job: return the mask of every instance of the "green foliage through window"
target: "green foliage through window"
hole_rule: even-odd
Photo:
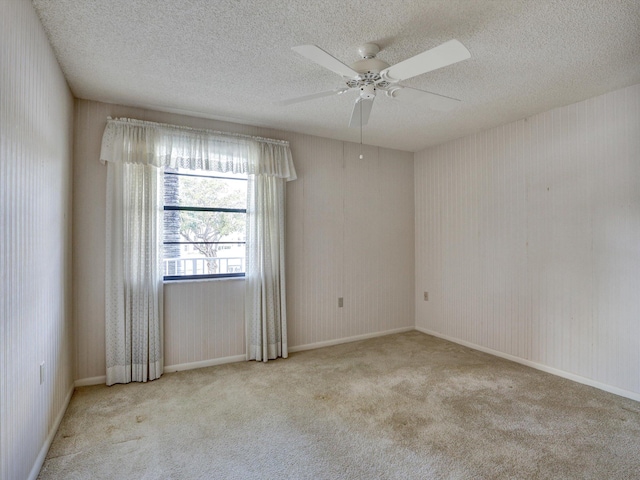
[[[174,279],[197,278],[244,275],[245,265],[246,176],[223,174],[214,175],[210,172],[167,170],[165,174],[164,251],[164,279]]]

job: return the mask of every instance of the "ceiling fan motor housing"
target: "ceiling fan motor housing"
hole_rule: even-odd
[[[349,66],[360,75],[345,82],[349,88],[360,88],[360,98],[367,99],[372,99],[375,97],[377,88],[385,88],[390,84],[381,78],[380,72],[389,67],[389,64],[377,58],[376,55],[379,51],[379,47],[374,44],[365,44],[360,47],[358,51],[363,58]]]
[[[361,74],[370,73],[379,73],[390,66],[387,63],[379,59],[375,58],[369,58],[367,59],[362,59],[355,62],[351,65],[352,69]]]

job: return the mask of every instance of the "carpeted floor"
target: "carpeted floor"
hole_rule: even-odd
[[[246,362],[168,374],[151,383],[77,388],[40,473],[39,479],[521,479],[640,479],[640,403],[635,402],[414,331],[300,353],[267,364]]]

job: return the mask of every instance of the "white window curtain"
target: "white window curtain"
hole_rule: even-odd
[[[107,177],[106,248],[106,320],[105,330],[107,361],[107,385],[151,380],[161,377],[163,366],[162,341],[163,274],[162,269],[162,188],[162,171],[153,165],[129,163],[109,162]]]
[[[284,243],[285,178],[266,174],[249,175],[247,206],[247,246],[245,298],[246,340],[247,359],[261,361],[288,356],[286,322]],[[269,145],[262,145],[259,157],[266,164],[277,163],[278,152]]]
[[[106,340],[107,384],[153,380],[161,375],[163,366],[162,339],[162,259],[163,189],[162,173],[165,167],[195,169],[248,174],[246,304],[245,315],[246,323],[247,359],[266,361],[280,356],[287,357],[284,254],[284,208],[285,182],[297,179],[288,142],[205,130],[200,130],[129,119],[108,119],[102,142],[101,159],[108,167],[106,285]]]

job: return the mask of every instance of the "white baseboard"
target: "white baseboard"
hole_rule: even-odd
[[[362,340],[398,333],[412,331],[416,328],[412,327],[405,327],[384,331],[359,335],[337,339],[290,347],[288,349],[289,352],[295,352],[320,348],[325,347]]]
[[[242,361],[246,360],[246,356],[244,355],[239,355],[219,358],[195,362],[164,366],[163,369],[163,373],[168,373],[207,367],[217,365]],[[98,376],[76,380],[74,385],[77,387],[97,385],[102,385],[106,384],[106,376]]]
[[[419,327],[415,327],[417,331],[440,338],[480,351],[515,362],[542,371],[586,385],[633,400],[640,401],[640,393],[632,392],[591,379],[535,362],[466,341],[451,337],[429,330]]]
[[[303,345],[288,348],[288,352],[295,352],[319,348],[357,341],[391,334],[405,332],[414,330],[414,326],[395,329],[349,337]],[[246,360],[246,354],[237,355],[201,361],[180,364],[164,366],[163,373],[168,373],[195,369],[230,363],[238,362]],[[74,385],[77,387],[106,384],[106,376],[97,376],[88,378],[76,380]]]
[[[99,376],[82,379],[76,380],[75,383],[75,387],[98,385],[102,384],[102,385],[106,384],[106,375],[102,375],[104,376]]]
[[[39,474],[51,445],[70,402],[72,395],[74,391],[75,385],[72,385],[64,401],[63,408],[61,408],[50,431],[48,436],[39,453],[28,477],[28,480],[36,480]]]
[[[319,348],[371,338],[397,333],[405,332],[414,330],[414,327],[404,327],[402,328],[349,337],[287,348],[289,352],[295,352]],[[245,361],[246,354],[224,357],[201,361],[165,366],[162,373],[167,373],[190,370],[224,364]],[[80,380],[76,382],[76,386],[82,386],[100,384],[104,384],[106,380],[105,376],[100,377],[96,377]]]
[[[190,370],[194,369],[207,367],[229,363],[244,361],[246,360],[246,354],[241,354],[243,355],[238,355],[218,358],[207,360],[195,362],[172,365],[163,367],[163,373],[167,373],[181,371]]]

